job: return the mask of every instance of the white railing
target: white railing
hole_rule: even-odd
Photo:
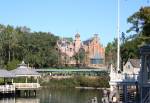
[[[27,90],[27,88],[31,89],[35,89],[40,88],[40,84],[38,83],[12,83],[14,84],[16,89],[21,89],[26,88]]]
[[[130,74],[116,73],[110,73],[110,81],[119,82],[134,82],[138,81],[138,74]]]
[[[15,86],[14,85],[10,85],[6,84],[7,85],[0,85],[0,92],[4,92],[2,93],[7,92],[11,92],[15,91]]]

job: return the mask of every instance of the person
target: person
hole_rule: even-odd
[[[103,95],[102,102],[105,103],[109,103],[108,94],[108,90],[107,92],[106,87],[103,91]]]
[[[110,97],[110,91],[108,89],[107,94],[108,100]]]
[[[108,93],[107,92],[106,87],[103,91],[103,96],[106,97]]]
[[[112,103],[117,103],[117,99],[115,95],[112,97]]]

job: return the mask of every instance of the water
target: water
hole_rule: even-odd
[[[102,91],[98,90],[89,90],[73,89],[52,89],[42,88],[38,93],[37,97],[31,97],[25,98],[21,97],[11,98],[2,98],[0,99],[0,103],[92,103],[89,101],[95,97],[97,97],[98,101],[98,103],[101,103]]]

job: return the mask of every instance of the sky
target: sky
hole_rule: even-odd
[[[58,36],[65,37],[73,37],[74,39],[74,35],[78,32],[81,36],[81,40],[85,40],[90,38],[93,37],[93,34],[99,34],[100,42],[106,47],[107,43],[113,41],[114,38],[117,37],[117,0],[0,0],[0,24],[9,25],[7,24],[14,26],[14,27],[21,26],[26,26],[30,28],[32,32],[37,31],[50,32]],[[147,6],[150,5],[150,3],[145,0],[120,0],[120,32],[126,32],[126,31],[131,25],[127,23],[127,18],[137,11],[143,6]]]

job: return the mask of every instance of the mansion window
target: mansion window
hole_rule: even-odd
[[[130,65],[128,65],[128,69],[130,69]]]
[[[103,59],[90,59],[90,63],[93,64],[103,64]]]

